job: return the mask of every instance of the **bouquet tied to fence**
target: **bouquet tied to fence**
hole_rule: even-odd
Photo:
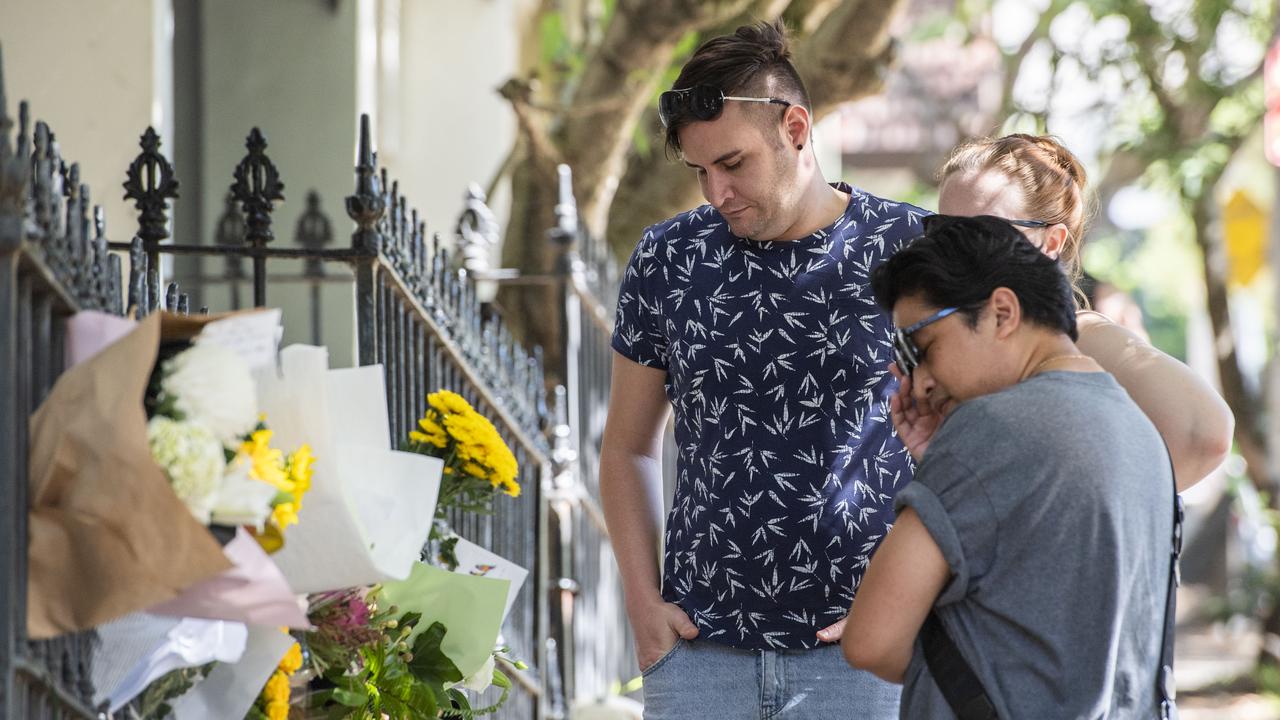
[[[493,500],[499,493],[518,498],[521,488],[517,481],[518,465],[513,454],[492,423],[469,404],[462,396],[447,390],[440,390],[428,396],[428,408],[417,424],[417,429],[410,431],[407,450],[443,459],[443,476],[436,511],[449,507],[476,512],[491,513]]]
[[[314,458],[305,444],[288,454],[270,446],[272,433],[258,413],[255,384],[247,364],[235,353],[214,342],[203,342],[199,338],[157,363],[147,395],[148,423],[148,445],[175,492],[196,519],[206,525],[247,526],[269,553],[283,546],[283,530],[297,521],[302,498],[310,486]]]

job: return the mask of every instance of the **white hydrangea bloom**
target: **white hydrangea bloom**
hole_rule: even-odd
[[[232,450],[237,448],[242,438],[255,428],[258,417],[255,386],[247,364],[235,353],[216,343],[199,342],[165,362],[162,369],[161,389],[164,396],[173,399],[175,408],[186,420],[207,426],[225,447]]]
[[[209,429],[198,423],[174,420],[157,415],[148,422],[148,441],[153,457],[166,473],[175,492],[192,513],[195,518],[203,524],[209,524],[213,500],[221,484],[226,465],[222,445]]]

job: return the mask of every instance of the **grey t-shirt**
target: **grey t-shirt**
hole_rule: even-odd
[[[1160,660],[1172,531],[1173,480],[1167,452],[1156,430],[1109,374],[1046,372],[999,392],[966,402],[949,416],[929,446],[913,481],[897,494],[895,508],[913,507],[940,548],[953,574],[934,605],[942,622],[983,685],[1001,718],[1155,718],[1155,679]],[[955,718],[928,671],[918,639],[904,679],[901,718]]]

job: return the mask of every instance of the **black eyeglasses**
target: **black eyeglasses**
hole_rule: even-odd
[[[943,225],[955,219],[974,217],[996,219],[1015,226],[1034,229],[1050,227],[1054,224],[1047,221],[1028,219],[1012,219],[988,215],[966,216],[934,214],[925,216],[921,221],[926,232],[937,226]]]
[[[690,88],[665,91],[659,97],[659,117],[664,127],[669,126],[672,120],[680,116],[688,115],[699,121],[708,121],[720,116],[725,100],[744,102],[771,103],[789,107],[792,103],[783,99],[768,97],[755,97],[727,96],[718,88],[708,85],[698,85]]]
[[[959,307],[949,307],[938,311],[932,315],[905,328],[894,330],[894,360],[899,370],[904,377],[910,377],[921,359],[921,352],[912,339],[912,335],[923,328],[948,316],[957,311]]]

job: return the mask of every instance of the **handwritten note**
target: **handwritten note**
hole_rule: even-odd
[[[243,358],[251,369],[275,365],[279,343],[283,334],[281,309],[265,309],[258,311],[236,313],[224,318],[212,321],[205,325],[197,338],[199,342],[207,341],[219,344],[235,352]]]

